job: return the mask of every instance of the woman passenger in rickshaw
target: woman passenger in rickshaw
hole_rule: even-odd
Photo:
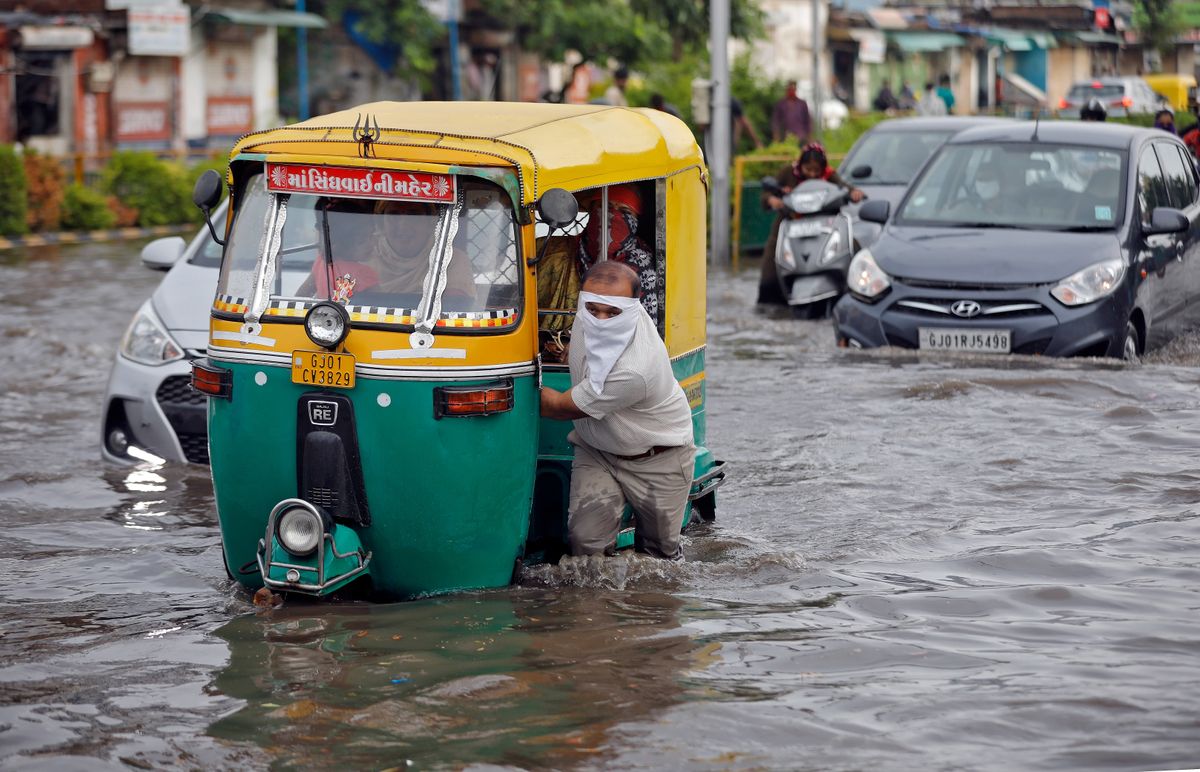
[[[581,277],[595,264],[602,249],[602,226],[607,219],[609,233],[607,259],[629,265],[639,276],[642,304],[653,320],[658,318],[658,281],[653,251],[639,233],[643,209],[642,197],[634,184],[609,186],[607,218],[600,216],[603,195],[600,188],[579,193],[580,210],[587,213],[587,222],[579,237],[554,237],[539,268],[538,288],[539,308],[572,312],[576,307]],[[542,320],[543,355],[547,362],[564,362],[571,323],[569,315],[555,315]]]
[[[320,216],[317,221],[319,253],[308,278],[297,293],[303,296],[313,294],[343,303],[379,305],[386,304],[415,310],[420,301],[439,216],[436,204],[413,201],[389,201],[367,202],[345,199],[330,200],[325,212],[329,219],[329,248],[333,257],[332,264],[327,262]],[[476,310],[476,286],[469,256],[454,246],[448,267],[446,287],[443,293],[443,310]],[[333,290],[329,290],[329,276],[333,278]]]

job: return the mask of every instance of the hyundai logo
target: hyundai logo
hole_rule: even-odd
[[[977,316],[982,313],[982,307],[978,302],[971,300],[958,300],[950,306],[950,310],[955,316],[966,318],[971,318]]]

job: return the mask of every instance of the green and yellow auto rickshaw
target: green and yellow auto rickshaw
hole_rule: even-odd
[[[207,395],[211,468],[227,569],[245,587],[324,596],[353,583],[379,596],[400,598],[508,584],[523,561],[553,560],[563,549],[572,449],[566,438],[569,424],[539,418],[539,387],[570,388],[567,366],[551,361],[574,312],[584,240],[600,241],[603,260],[614,237],[606,211],[618,201],[640,201],[635,217],[623,216],[620,239],[636,238],[649,256],[657,324],[694,412],[696,478],[685,523],[715,516],[715,492],[725,473],[705,445],[705,171],[701,154],[687,126],[663,112],[602,106],[380,102],[245,136],[232,149],[227,177],[231,206],[206,355],[193,369],[193,387]],[[210,209],[221,195],[221,177],[212,172],[197,183],[196,204]],[[627,528],[617,546],[632,545],[632,528]]]

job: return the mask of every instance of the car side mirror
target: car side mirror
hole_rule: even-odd
[[[1187,217],[1179,210],[1168,207],[1157,207],[1152,211],[1149,225],[1144,225],[1142,229],[1145,235],[1180,233],[1188,230],[1190,223]]]
[[[885,200],[868,200],[859,207],[858,215],[861,220],[881,224],[885,224],[890,214],[890,203]]]
[[[871,166],[866,164],[862,164],[851,170],[850,175],[853,179],[864,179],[871,176],[873,170]]]
[[[210,169],[202,173],[195,183],[192,196],[194,204],[203,212],[206,223],[214,240],[221,246],[225,246],[225,241],[218,236],[210,216],[211,210],[220,202],[223,191],[223,184],[220,174],[214,170]]]
[[[542,221],[552,229],[564,228],[575,221],[579,212],[579,203],[573,194],[563,188],[552,188],[544,193],[538,201],[538,211]]]
[[[146,267],[157,270],[168,270],[176,263],[185,251],[186,243],[184,239],[178,236],[155,239],[147,244],[141,251],[141,260]]]

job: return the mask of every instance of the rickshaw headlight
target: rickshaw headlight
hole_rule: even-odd
[[[305,329],[308,336],[314,343],[325,348],[333,349],[345,339],[349,331],[349,314],[341,304],[326,301],[318,303],[311,308],[305,318]]]
[[[288,510],[280,516],[277,528],[277,535],[283,547],[295,556],[307,556],[315,551],[324,533],[323,524],[320,517],[309,509],[297,507]]]
[[[158,319],[148,301],[134,317],[122,340],[120,350],[121,354],[127,358],[142,364],[159,365],[183,358],[184,354],[182,348],[174,341]]]

